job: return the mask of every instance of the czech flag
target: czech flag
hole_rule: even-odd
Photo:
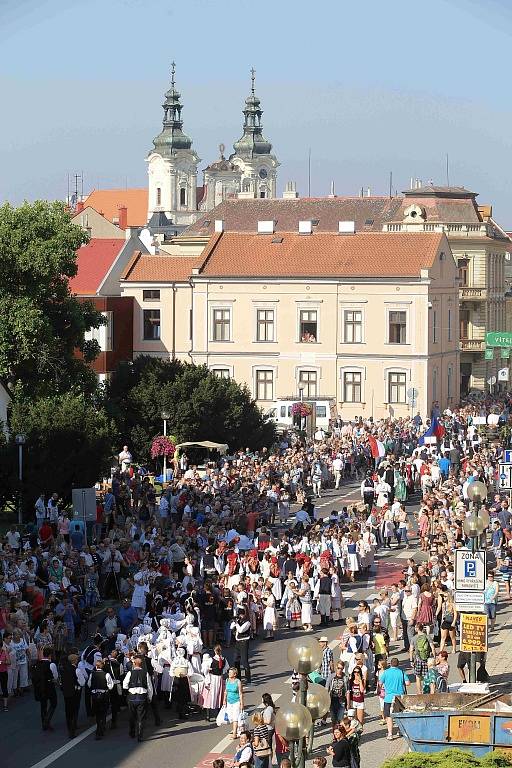
[[[424,445],[424,438],[433,436],[440,440],[441,440],[445,433],[445,428],[439,421],[437,417],[433,417],[432,421],[430,426],[418,440],[418,445],[420,446]]]
[[[382,442],[377,440],[374,436],[370,435],[368,439],[372,456],[375,459],[383,457],[385,454],[385,448]]]

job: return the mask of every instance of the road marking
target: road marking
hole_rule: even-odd
[[[45,768],[57,760],[78,744],[96,731],[96,725],[93,725],[55,751],[51,753],[40,761],[30,767],[32,768]],[[107,722],[112,718],[108,717]]]

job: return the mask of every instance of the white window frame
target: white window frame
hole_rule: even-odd
[[[296,301],[296,342],[306,345],[316,343],[316,344],[320,343],[321,335],[321,308],[322,300],[318,301]],[[317,329],[316,342],[302,342],[301,339],[300,329],[301,319],[301,311],[316,311],[317,319]]]
[[[410,337],[411,333],[410,324],[410,315],[408,307],[400,306],[390,306],[386,307],[386,343],[395,347],[403,347],[410,344]],[[401,343],[393,342],[390,341],[390,314],[393,312],[403,312],[405,315],[405,322],[406,326],[405,331],[405,342]]]
[[[215,365],[210,368],[210,371],[222,379],[233,379],[233,367],[231,366]]]
[[[340,403],[355,404],[353,405],[365,404],[365,394],[366,372],[366,368],[362,366],[346,365],[339,368],[340,387]],[[361,399],[360,403],[347,401],[344,400],[345,392],[344,386],[346,373],[356,373],[361,375]]]
[[[394,405],[403,405],[407,404],[407,386],[411,379],[411,371],[408,369],[393,366],[387,368],[384,370],[385,404]],[[390,399],[390,374],[400,374],[405,375],[405,389],[404,393],[405,397],[403,402],[392,402]]]
[[[256,314],[255,319],[255,341],[258,343],[276,343],[276,310],[274,306],[256,306],[255,311]],[[259,338],[259,331],[260,327],[259,318],[259,312],[272,312],[272,319],[270,323],[272,332],[272,339],[263,339]]]
[[[307,367],[307,368],[302,367],[298,369],[297,376],[297,391],[300,397],[300,389],[299,389],[302,379],[302,374],[314,374],[315,378],[314,383],[315,394],[309,394],[309,385],[307,391],[304,387],[303,393],[303,397],[309,400],[318,398],[320,377],[319,370],[316,368]]]
[[[346,404],[362,404],[363,377],[361,371],[351,370],[344,370],[341,384],[342,388],[342,392],[343,402]],[[360,395],[359,399],[354,399],[354,390],[358,386]],[[359,377],[359,382],[353,381],[349,383],[346,379],[349,377]],[[346,397],[348,388],[351,389],[352,396],[350,399]]]
[[[152,342],[160,342],[162,338],[162,311],[160,307],[156,307],[146,308],[143,307],[141,314],[141,335],[142,341],[151,343]],[[160,314],[160,331],[159,338],[153,338],[151,339],[145,338],[144,327],[144,312],[153,312],[157,310]]]
[[[228,343],[232,341],[233,335],[233,330],[232,326],[233,318],[232,306],[224,304],[210,306],[210,341],[213,343]],[[215,313],[219,311],[228,312],[228,339],[215,339]]]
[[[365,343],[365,335],[364,331],[365,323],[365,315],[363,307],[342,307],[342,344],[361,344]],[[349,312],[354,313],[359,312],[361,316],[360,329],[360,341],[348,341],[346,337],[348,327],[354,329],[358,327],[359,323],[356,324],[347,322],[346,314]]]
[[[253,377],[254,375],[254,396],[257,401],[262,402],[272,402],[276,399],[275,394],[276,379],[275,368],[271,366],[258,366],[254,368]],[[272,389],[271,396],[270,398],[259,398],[259,389],[258,374],[266,372],[264,373],[270,373],[272,377],[271,385]],[[265,387],[268,386],[266,382]]]

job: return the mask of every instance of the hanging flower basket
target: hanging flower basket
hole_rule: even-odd
[[[301,402],[297,402],[292,405],[292,416],[299,416],[302,418],[304,418],[311,415],[312,411],[312,406],[308,403]]]
[[[151,457],[154,459],[161,456],[170,457],[174,455],[176,448],[175,444],[169,437],[163,436],[157,436],[152,440],[151,451]]]

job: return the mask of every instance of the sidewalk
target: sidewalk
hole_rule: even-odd
[[[501,590],[497,618],[497,629],[489,635],[486,668],[490,676],[490,688],[498,690],[504,686],[508,691],[512,682],[512,669],[510,665],[512,654],[512,600],[507,600]],[[374,694],[370,694],[367,699],[365,725],[360,745],[361,765],[381,765],[385,760],[399,756],[408,750],[407,743],[402,737],[390,741],[386,740],[387,729],[381,722],[379,700]],[[307,768],[311,768],[313,757],[327,756],[329,766],[331,762],[325,748],[332,742],[330,727],[316,726],[313,754],[306,762]],[[392,644],[390,655],[399,657],[400,666],[409,676],[411,683],[408,690],[412,694],[416,693],[416,686],[414,677],[406,655],[402,652],[396,652]],[[449,683],[461,682],[456,666],[458,655],[449,653],[448,659],[450,666]],[[339,654],[334,650],[335,661]],[[447,650],[451,650],[451,645]]]

